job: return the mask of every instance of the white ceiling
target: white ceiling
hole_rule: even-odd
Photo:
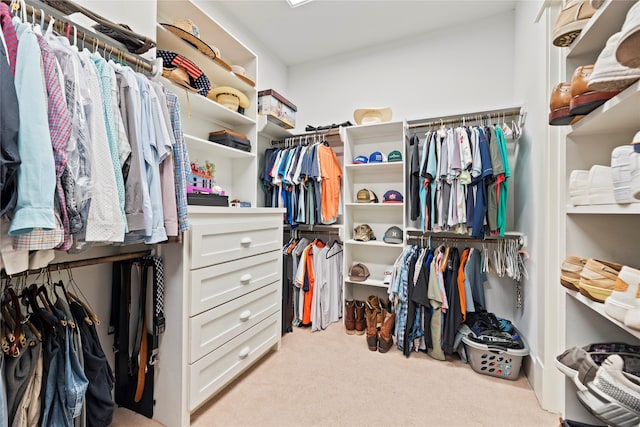
[[[216,4],[220,6],[282,60],[286,65],[290,66],[331,56],[413,37],[423,33],[454,25],[482,25],[482,18],[514,9],[516,0],[412,0],[316,0],[292,9],[285,0],[216,0]]]

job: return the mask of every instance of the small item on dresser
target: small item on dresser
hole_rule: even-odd
[[[160,25],[194,47],[220,65],[229,71],[232,71],[232,67],[223,60],[222,60],[220,51],[217,47],[209,45],[201,39],[198,26],[191,20],[187,18],[184,18],[173,22],[172,24],[162,23]]]
[[[240,108],[245,109],[250,106],[250,102],[247,96],[236,88],[225,86],[220,86],[209,91],[207,95],[208,98],[226,107],[232,111],[238,112]]]
[[[200,193],[195,192],[193,193],[187,193],[187,205],[217,206],[228,207],[229,205],[228,196],[216,194]]]
[[[238,199],[233,199],[231,202],[230,206],[232,207],[249,208],[251,207],[251,202],[241,201]]]
[[[251,150],[251,144],[246,135],[238,133],[228,130],[219,130],[221,131],[209,132],[209,141],[224,145],[233,148],[248,152],[252,151]]]
[[[264,115],[271,116],[275,119],[275,123],[286,129],[290,129],[296,127],[296,115],[297,109],[296,105],[272,89],[258,91],[258,115]]]

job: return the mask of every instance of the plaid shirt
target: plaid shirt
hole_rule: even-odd
[[[190,163],[181,124],[179,101],[175,93],[167,90],[166,95],[167,103],[171,119],[171,124],[176,144],[173,147],[175,179],[175,188],[179,230],[181,232],[189,230],[189,225],[187,215],[187,198],[186,194],[187,176],[190,172]]]
[[[15,75],[18,42],[14,25],[12,22],[10,9],[7,4],[0,2],[0,24],[6,44],[10,68],[13,75]]]

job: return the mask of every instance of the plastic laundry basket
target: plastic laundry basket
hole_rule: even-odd
[[[506,349],[499,347],[476,342],[465,336],[462,339],[465,346],[468,361],[473,370],[481,374],[512,380],[516,380],[518,377],[523,358],[529,354],[529,348],[525,341],[521,338],[524,345],[524,349]]]

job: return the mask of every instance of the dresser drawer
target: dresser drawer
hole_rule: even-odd
[[[275,312],[280,311],[281,300],[280,291],[281,283],[274,283],[191,318],[189,320],[190,356],[188,360],[192,363],[196,361]]]
[[[193,316],[260,288],[270,283],[281,281],[281,256],[279,250],[213,266],[191,271],[189,288],[190,308],[189,315]]]
[[[281,215],[239,214],[211,218],[211,221],[193,224],[191,228],[191,269],[196,269],[242,258],[279,249],[282,247],[282,219]]]
[[[189,366],[190,387],[189,406],[190,412],[195,409],[247,368],[270,348],[280,340],[280,326],[279,322],[280,314],[276,313],[256,325],[193,364]]]

